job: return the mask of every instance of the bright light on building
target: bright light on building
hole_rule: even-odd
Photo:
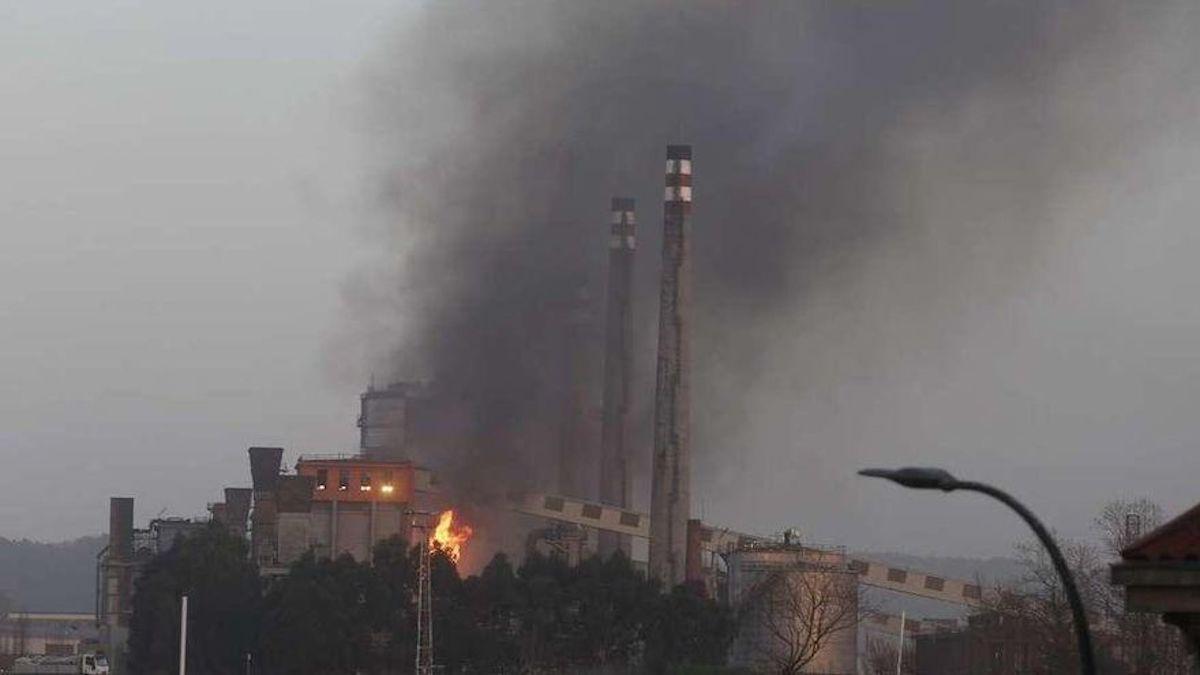
[[[391,494],[394,490],[394,485],[386,484],[381,487],[381,491],[386,494]]]

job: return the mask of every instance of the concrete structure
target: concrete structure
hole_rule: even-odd
[[[126,497],[110,497],[109,542],[97,558],[97,612],[95,620],[101,628],[102,640],[115,664],[123,664],[123,654],[128,635],[134,577],[138,564],[134,557],[134,543],[133,520],[134,499]]]
[[[1189,510],[1140,538],[1121,552],[1121,561],[1111,567],[1111,583],[1125,588],[1125,611],[1160,614],[1164,622],[1179,628],[1187,639],[1196,671],[1200,673],[1200,503]]]
[[[146,529],[134,529],[134,499],[125,497],[112,497],[110,501],[109,544],[97,555],[95,615],[90,617],[99,629],[99,640],[118,672],[123,672],[125,646],[127,642],[135,579],[144,565],[154,556],[166,551],[181,539],[208,525],[206,520],[169,517],[152,519]]]
[[[360,455],[309,455],[298,458],[295,474],[280,474],[265,483],[261,475],[256,478],[254,510],[252,514],[255,561],[264,574],[283,574],[289,565],[310,550],[319,556],[330,557],[348,554],[358,560],[369,560],[375,543],[396,535],[410,539],[408,510],[434,509],[438,506],[436,491],[430,472],[406,460]]]
[[[649,564],[650,574],[669,588],[685,580],[687,525],[690,518],[690,349],[691,294],[690,219],[692,201],[692,155],[690,145],[667,146],[664,204],[664,224],[658,333]]]
[[[611,204],[611,228],[608,246],[609,251],[604,358],[599,499],[604,504],[626,510],[632,505],[632,474],[633,454],[629,439],[628,419],[632,405],[633,296],[632,287],[634,255],[636,248],[635,199],[614,197]],[[631,555],[630,537],[608,532],[600,532],[599,553],[605,557],[620,549],[627,557]]]
[[[0,655],[16,656],[23,655],[46,655],[59,656],[72,655],[96,650],[99,645],[100,632],[93,614],[11,612],[0,617]]]
[[[251,544],[251,558],[257,565],[269,567],[276,563],[278,544],[276,540],[277,528],[277,512],[275,502],[276,490],[282,470],[283,449],[274,447],[250,447],[248,451],[252,479]]]
[[[249,488],[226,487],[224,491],[225,501],[209,504],[209,510],[213,521],[223,524],[230,529],[231,533],[240,538],[244,538],[248,532],[248,520],[253,497],[253,490]]]
[[[429,388],[425,384],[416,382],[395,382],[382,389],[377,389],[372,385],[360,397],[361,404],[358,425],[360,432],[360,450],[364,455],[389,459],[402,459],[408,457],[411,452],[420,415],[418,411],[430,398]]]
[[[784,663],[801,667],[800,672],[833,675],[854,675],[857,671],[858,579],[845,554],[804,547],[786,541],[781,544],[758,544],[728,553],[728,598],[738,617],[738,629],[728,657],[731,665],[761,672],[780,672]]]

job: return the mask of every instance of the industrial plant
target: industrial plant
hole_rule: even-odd
[[[604,312],[591,311],[589,294],[581,293],[571,308],[565,356],[571,381],[565,383],[555,484],[510,486],[507,490],[474,495],[455,481],[455,467],[437,454],[446,420],[462,418],[462,403],[431,383],[398,381],[363,392],[358,420],[359,446],[354,452],[291,455],[278,446],[248,448],[248,484],[223,488],[222,500],[208,505],[208,519],[155,518],[142,530],[133,525],[133,498],[111,498],[109,544],[97,560],[96,617],[118,673],[129,624],[135,578],[145,563],[197,529],[216,522],[247,541],[251,559],[262,577],[279,577],[304,555],[369,561],[376,544],[395,537],[423,547],[437,526],[461,567],[476,568],[497,550],[517,561],[534,552],[575,565],[595,555],[623,555],[664,589],[684,584],[732,609],[740,623],[728,656],[729,664],[767,672],[788,661],[805,664],[803,672],[855,674],[869,636],[910,641],[914,633],[954,629],[959,622],[907,617],[907,636],[902,619],[870,609],[869,592],[922,597],[962,609],[976,606],[983,595],[978,585],[857,558],[838,547],[816,546],[791,529],[778,536],[743,533],[693,517],[691,481],[691,377],[693,157],[690,145],[669,145],[666,152],[652,448],[639,447],[632,434],[633,316],[636,303],[631,282],[638,235],[633,198],[612,198]],[[647,497],[633,494],[634,469],[642,452],[651,453],[649,513],[634,508]],[[589,360],[597,361],[602,387],[599,425],[590,424]],[[417,672],[431,668],[437,653],[424,620]],[[586,350],[593,315],[605,316],[602,354]],[[422,567],[422,617],[436,611],[437,594]],[[798,645],[779,640],[779,634],[805,636]],[[823,619],[809,626],[814,611]]]

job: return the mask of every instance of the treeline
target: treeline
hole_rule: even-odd
[[[417,554],[397,538],[379,543],[369,564],[344,556],[334,560],[300,559],[284,577],[262,581],[247,558],[245,543],[215,525],[181,542],[149,563],[136,583],[129,646],[130,673],[148,675],[174,673],[178,666],[180,595],[189,595],[188,673],[197,675],[253,672],[275,675],[341,675],[413,672],[415,657]],[[729,612],[683,586],[663,594],[622,556],[588,560],[573,568],[552,557],[531,556],[518,568],[498,553],[480,574],[463,579],[447,556],[435,551],[431,561],[435,663],[449,673],[664,672],[712,672],[722,662],[734,628]]]

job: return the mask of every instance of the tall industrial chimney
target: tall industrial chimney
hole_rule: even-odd
[[[632,277],[634,253],[636,246],[635,199],[614,197],[611,203],[611,232],[609,240],[609,274],[607,292],[602,411],[600,483],[600,502],[625,509],[631,506],[631,455],[627,427],[627,418],[631,406],[632,352]],[[602,530],[599,541],[599,553],[606,557],[619,549],[628,557],[631,552],[630,537]]]
[[[690,220],[692,196],[692,158],[690,145],[669,145],[667,149],[664,204],[664,223],[657,356],[649,570],[651,575],[669,588],[685,581],[687,526],[690,515],[690,348],[689,333],[691,314]]]

